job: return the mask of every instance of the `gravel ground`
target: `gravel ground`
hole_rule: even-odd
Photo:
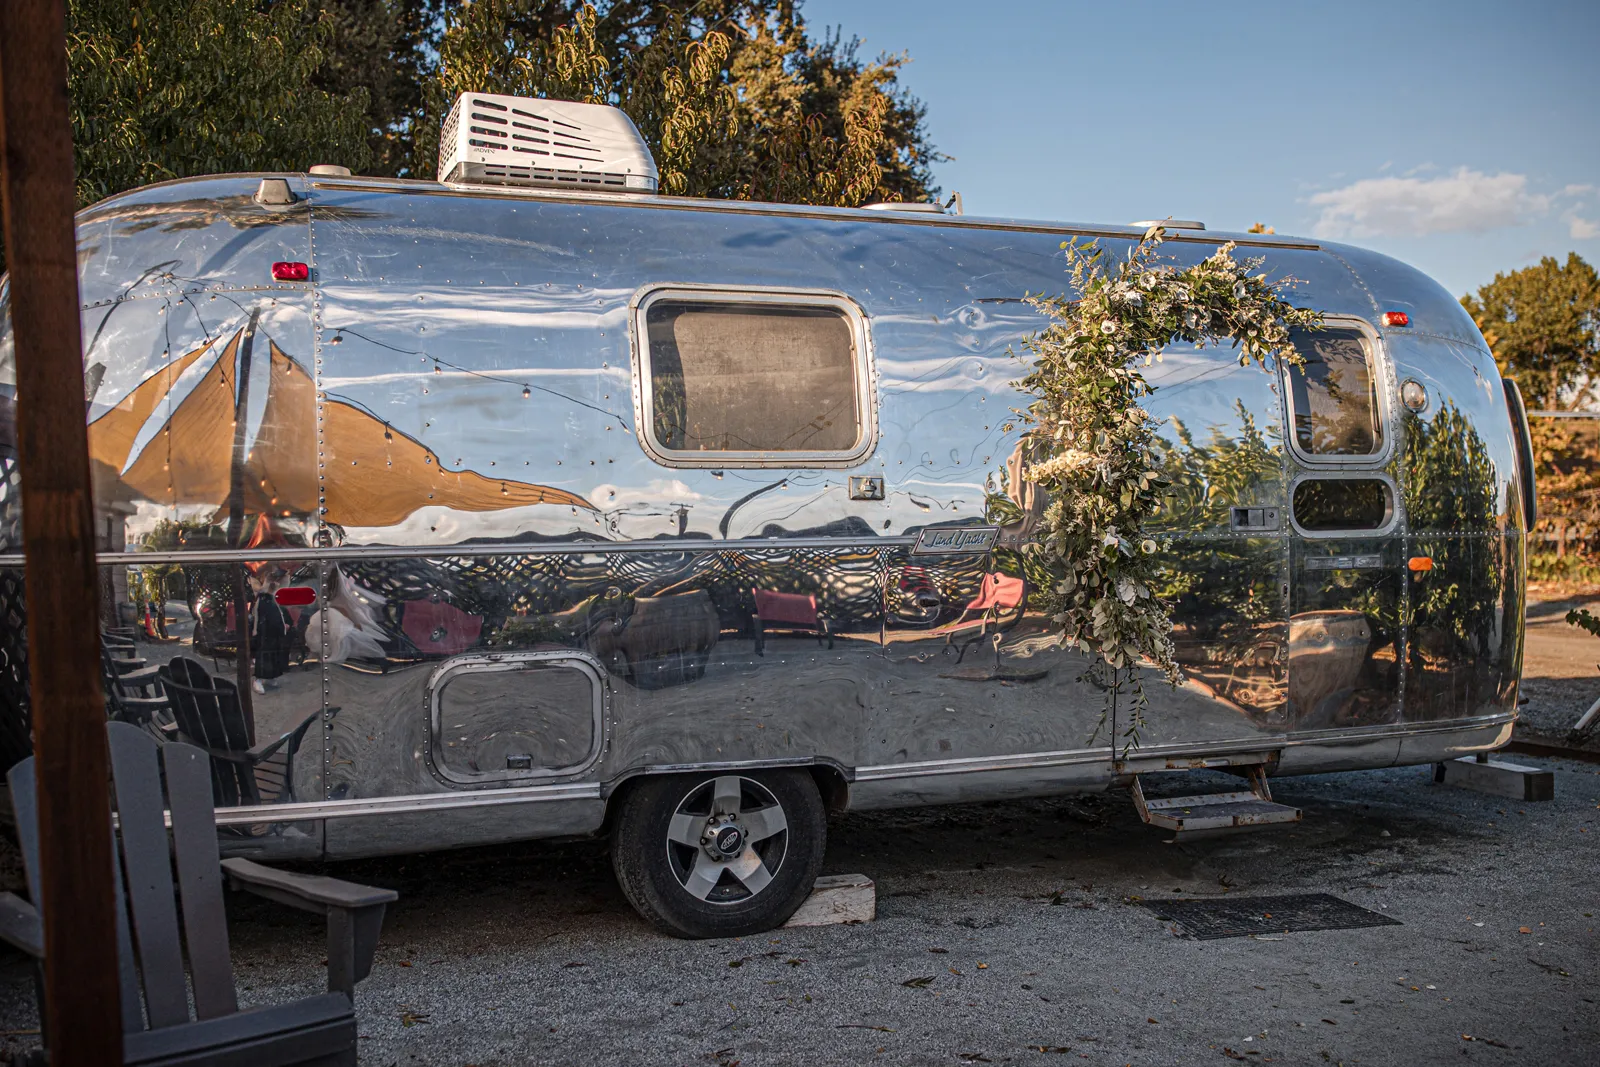
[[[1575,722],[1600,695],[1600,639],[1566,623],[1564,616],[1571,608],[1586,607],[1595,612],[1600,601],[1591,597],[1529,603],[1522,694],[1530,702],[1522,708],[1516,736],[1532,741],[1563,743]],[[1600,730],[1595,730],[1583,747],[1600,752]]]
[[[1596,936],[1596,837],[1600,835],[1600,765],[1514,756],[1556,773],[1556,801],[1533,805],[1432,785],[1430,767],[1278,780],[1275,795],[1306,810],[1300,827],[1173,845],[1137,820],[1125,790],[1091,797],[839,816],[832,823],[826,872],[865,872],[879,885],[877,921],[719,942],[681,942],[654,934],[625,905],[600,846],[532,844],[330,866],[331,874],[399,889],[372,976],[358,988],[363,1063],[377,1066],[621,1063],[677,1065],[1055,1063],[1183,1065],[1233,1061],[1297,1064],[1586,1063],[1600,1057],[1600,940]],[[1184,938],[1139,900],[1326,892],[1400,920],[1404,925],[1205,941]],[[242,1001],[261,1005],[319,991],[324,974],[318,921],[254,898],[229,896],[231,927]],[[1564,730],[1598,691],[1595,638],[1570,632],[1553,606],[1531,620],[1527,710],[1543,730]],[[0,948],[0,1057],[31,1044],[36,1021],[29,970],[19,956]],[[1154,794],[1238,787],[1221,776],[1166,776]]]
[[[866,925],[779,931],[764,937],[692,944],[655,935],[627,909],[598,847],[530,845],[339,865],[334,874],[396,887],[403,895],[385,928],[375,972],[358,990],[364,1065],[581,1064],[1003,1063],[1190,1064],[1236,1060],[1289,1063],[1592,1062],[1600,1043],[1595,838],[1600,835],[1600,767],[1517,757],[1557,771],[1556,802],[1527,805],[1433,785],[1426,767],[1282,780],[1277,796],[1307,811],[1300,828],[1173,845],[1137,821],[1124,790],[1089,798],[844,816],[834,822],[827,871],[865,871],[879,883],[879,919]],[[1135,900],[1324,891],[1401,920],[1400,926],[1207,941],[1184,939]],[[250,898],[229,898],[242,999],[261,1004],[316,992],[322,979],[320,928],[310,917]],[[0,1031],[36,1027],[27,969],[12,955],[0,965]]]

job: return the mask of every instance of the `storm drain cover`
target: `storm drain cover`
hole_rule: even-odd
[[[1226,897],[1198,899],[1142,901],[1142,905],[1161,919],[1177,923],[1186,936],[1196,939],[1212,939],[1295,932],[1400,925],[1399,921],[1383,914],[1365,909],[1328,894],[1300,894],[1272,897]]]

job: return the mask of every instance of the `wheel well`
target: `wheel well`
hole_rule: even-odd
[[[831,814],[846,809],[848,802],[848,783],[842,772],[832,764],[813,764],[789,768],[776,768],[808,771],[813,779],[821,796],[825,810]],[[595,836],[609,837],[613,830],[615,817],[628,793],[646,780],[657,776],[642,772],[633,774],[619,782],[606,799],[605,817]]]

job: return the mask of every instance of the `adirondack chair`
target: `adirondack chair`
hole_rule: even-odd
[[[160,744],[146,732],[124,723],[108,723],[117,825],[118,951],[126,1067],[354,1067],[357,1062],[357,1031],[352,999],[355,984],[369,974],[385,908],[398,894],[329,878],[276,870],[237,857],[219,861],[208,754],[183,743]],[[222,881],[287,905],[327,915],[328,993],[283,1005],[239,1011],[231,966],[222,894]],[[29,757],[7,775],[33,905],[9,893],[0,894],[0,937],[46,966],[39,913],[40,885],[34,760]],[[180,900],[191,982],[186,986],[177,907]],[[41,1049],[23,1063],[40,1067],[49,1061]],[[171,845],[162,809],[171,814]],[[188,1015],[191,990],[195,1017]]]
[[[337,713],[337,707],[309,714],[296,726],[279,737],[252,745],[235,683],[208,675],[201,663],[179,656],[159,668],[159,676],[171,707],[180,739],[201,747],[212,757],[213,802],[221,807],[293,801],[294,760],[308,729],[324,715]]]

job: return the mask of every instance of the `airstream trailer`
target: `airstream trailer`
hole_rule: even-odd
[[[751,932],[782,922],[804,896],[820,867],[827,812],[1102,790],[1158,769],[1233,768],[1270,822],[1270,777],[1436,761],[1505,744],[1516,712],[1532,487],[1525,422],[1474,324],[1441,286],[1391,258],[1316,240],[1174,228],[1164,253],[1191,263],[1229,239],[1298,283],[1294,300],[1327,313],[1328,329],[1301,339],[1305,369],[1240,367],[1229,350],[1171,348],[1149,369],[1172,488],[1160,518],[1182,685],[1155,681],[1136,748],[1085,657],[1056,643],[1023,552],[1041,507],[1019,463],[1019,340],[1042,324],[1022,295],[1063,290],[1061,241],[1085,236],[1121,253],[1143,229],[988,219],[909,209],[841,209],[659,197],[647,155],[546,171],[472,156],[464,116],[440,182],[364,178],[340,172],[232,175],[169,182],[113,197],[78,218],[87,412],[103,575],[103,662],[110,714],[209,749],[224,851],[274,859],[340,858],[608,832],[625,892],[660,927],[689,937]],[[0,451],[1,741],[11,762],[28,746],[15,453]],[[492,97],[463,102],[510,119],[544,120],[557,105]],[[0,319],[0,400],[16,403],[8,318]]]

